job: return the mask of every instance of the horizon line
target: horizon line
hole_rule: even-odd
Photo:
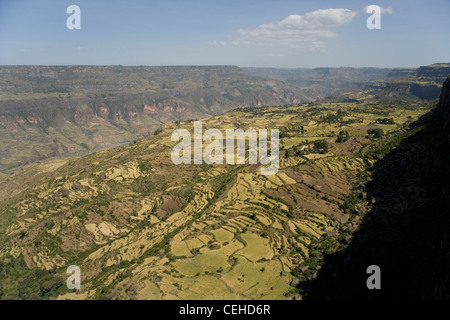
[[[49,64],[0,64],[0,67],[128,67],[134,68],[139,67],[195,67],[199,68],[206,67],[236,67],[242,69],[289,69],[293,70],[298,69],[319,69],[323,68],[336,69],[342,68],[355,69],[363,69],[367,68],[380,69],[416,69],[421,67],[445,64],[450,65],[450,62],[439,62],[435,63],[417,66],[402,66],[390,67],[368,66],[362,66],[358,67],[350,66],[341,66],[337,67],[333,66],[323,66],[301,67],[291,67],[259,66],[240,66],[231,64],[229,65],[226,64],[222,65],[221,64],[201,65],[194,64],[190,65],[186,65],[182,64],[178,65],[174,64],[162,65],[154,64],[156,65],[134,65],[112,64],[57,64],[53,65]]]

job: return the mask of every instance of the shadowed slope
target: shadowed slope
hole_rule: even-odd
[[[449,276],[450,264],[450,146],[443,126],[447,119],[450,108],[448,96],[450,81],[445,82],[438,108],[417,122],[417,132],[405,139],[372,167],[372,180],[366,184],[366,191],[373,208],[364,218],[359,230],[346,250],[328,256],[322,269],[317,278],[303,287],[307,293],[305,298],[316,299],[449,299],[450,280]],[[381,269],[381,290],[367,290],[366,281],[369,276],[366,272],[369,265],[378,265]]]

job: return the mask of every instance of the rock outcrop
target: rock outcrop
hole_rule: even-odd
[[[393,69],[386,77],[388,81],[384,83],[379,83],[375,82],[367,86],[367,89],[376,90],[382,89],[386,96],[390,97],[411,95],[426,100],[430,100],[439,97],[441,90],[441,85],[450,74],[450,64],[446,63],[436,64],[428,66],[423,66],[417,69]]]
[[[439,117],[444,121],[444,125],[443,128],[446,132],[450,134],[450,77],[448,77],[444,83],[442,89],[440,96],[438,105],[437,110]]]

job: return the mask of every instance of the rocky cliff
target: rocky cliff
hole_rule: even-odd
[[[442,84],[450,73],[450,64],[445,64],[435,64],[428,66],[423,66],[416,69],[393,69],[387,76],[387,81],[379,81],[371,83],[366,87],[367,89],[381,91],[384,96],[388,97],[405,96],[409,95],[426,100],[430,100],[439,97]]]
[[[450,133],[450,77],[448,77],[444,83],[442,89],[437,109],[438,114],[442,121],[444,121],[444,127],[443,125],[444,130],[448,133]]]
[[[437,81],[442,79],[443,78],[445,79],[450,73],[450,65],[448,64],[443,63],[441,64],[435,64],[428,66],[424,66],[420,67],[417,71],[417,77],[430,78],[435,78]]]

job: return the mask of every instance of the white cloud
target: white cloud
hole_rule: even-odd
[[[395,12],[391,7],[385,8],[381,7],[381,14],[388,14],[392,16],[395,16]]]
[[[208,45],[215,46],[219,46],[217,45],[224,46],[226,45],[226,43],[227,42],[223,41],[218,42],[214,40],[215,41],[210,41],[209,40]]]
[[[387,14],[393,16],[395,16],[395,12],[393,8],[389,7],[385,8],[384,7],[380,7],[381,11],[381,15]],[[367,14],[367,10],[368,6],[366,6],[363,11],[364,14]]]
[[[337,37],[337,35],[332,29],[352,22],[354,18],[360,15],[358,11],[346,9],[321,9],[301,15],[291,15],[282,21],[261,25],[253,29],[244,29],[238,30],[239,36],[232,43],[233,45],[248,44],[269,46],[280,45],[302,48],[306,50],[317,50],[323,48],[324,44],[321,39]]]

